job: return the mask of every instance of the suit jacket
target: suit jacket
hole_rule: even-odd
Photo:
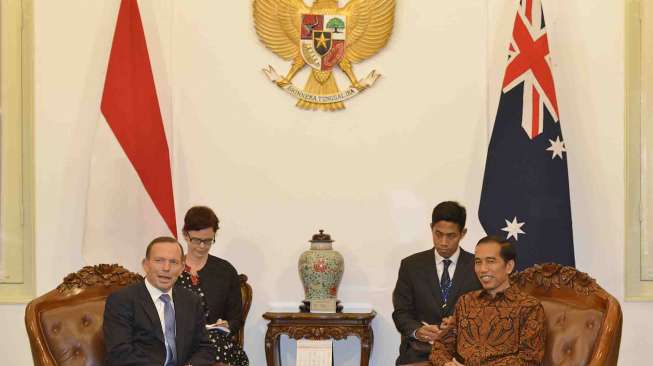
[[[107,353],[106,357],[108,366],[147,365],[163,366],[166,358],[165,342],[160,320],[153,301],[144,283],[140,282],[121,289],[111,294],[107,299],[104,314],[103,333]],[[215,364],[215,353],[208,340],[208,334],[205,328],[205,316],[199,298],[188,290],[181,288],[173,288],[172,296],[174,303],[176,327],[176,345],[178,365],[209,366]]]
[[[422,326],[422,321],[432,324],[440,324],[443,318],[452,315],[457,299],[466,292],[480,289],[481,285],[474,271],[474,255],[461,249],[455,269],[451,291],[448,297],[446,307],[443,308],[440,285],[436,267],[434,248],[408,256],[401,261],[397,282],[393,294],[393,320],[402,337],[399,356],[396,362],[397,365],[423,361],[428,361],[431,346],[427,343],[416,340],[412,336],[415,331]]]

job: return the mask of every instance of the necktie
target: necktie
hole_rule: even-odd
[[[175,313],[174,309],[171,303],[171,297],[167,294],[161,294],[160,299],[164,304],[164,325],[165,323],[164,335],[166,342],[166,361],[164,366],[172,366],[176,365],[177,359],[175,338],[176,336]]]
[[[441,293],[442,291],[443,308],[446,304],[451,286],[451,281],[448,268],[452,262],[450,259],[444,259],[443,262],[444,267],[441,278],[440,283]]]

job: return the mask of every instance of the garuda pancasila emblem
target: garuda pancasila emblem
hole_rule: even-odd
[[[338,6],[338,0],[315,0],[310,8],[301,0],[254,0],[253,5],[254,21],[257,34],[266,47],[285,60],[292,60],[292,65],[286,76],[281,76],[270,66],[264,70],[268,77],[280,87],[298,99],[297,106],[306,109],[338,110],[344,108],[344,101],[356,95],[373,84],[381,76],[374,69],[363,80],[358,80],[353,71],[352,64],[368,59],[386,45],[390,37],[394,22],[395,0],[351,0],[342,8]],[[292,79],[306,64],[312,68],[309,77],[303,90],[293,84]],[[345,90],[340,92],[332,71],[336,65],[347,75],[351,85]]]

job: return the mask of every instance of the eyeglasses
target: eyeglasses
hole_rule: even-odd
[[[188,236],[190,242],[195,245],[199,245],[203,244],[206,246],[210,246],[215,243],[215,237],[211,238],[204,239],[191,237],[192,236]]]

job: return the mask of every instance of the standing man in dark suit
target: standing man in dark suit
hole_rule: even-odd
[[[461,249],[458,244],[464,237],[467,231],[465,227],[466,217],[466,209],[456,202],[446,201],[437,205],[432,212],[431,228],[434,248],[414,254],[402,260],[396,285],[393,294],[393,320],[402,337],[399,356],[396,365],[427,361],[433,341],[444,335],[444,330],[440,328],[443,319],[452,315],[457,300],[462,294],[482,288],[474,271],[474,255]]]
[[[153,240],[146,249],[146,256],[142,263],[146,274],[145,281],[126,287],[111,294],[107,299],[105,308],[103,329],[107,355],[108,366],[139,365],[182,366],[180,365],[209,366],[215,362],[215,354],[208,340],[208,334],[205,328],[204,310],[198,297],[186,289],[172,287],[183,269],[183,249],[176,239],[169,237],[160,237]]]

